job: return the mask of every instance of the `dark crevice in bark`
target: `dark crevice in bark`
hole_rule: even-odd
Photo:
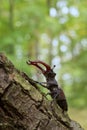
[[[38,129],[40,125],[41,121],[39,121],[36,126],[34,130],[38,130]]]
[[[9,82],[9,84],[6,88],[1,96],[2,99],[3,97],[6,93],[8,93],[8,92],[10,88],[11,86],[12,88],[13,82]]]
[[[17,109],[13,107],[10,103],[8,103],[5,101],[6,102],[2,101],[1,102],[1,107],[4,111],[6,115],[12,118],[18,118],[23,119],[23,115],[17,111]],[[16,116],[15,117],[15,115],[16,115]]]
[[[16,130],[26,130],[26,128],[22,125],[16,123],[14,126],[16,128],[18,129]]]

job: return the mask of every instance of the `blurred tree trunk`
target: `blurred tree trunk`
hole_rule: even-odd
[[[39,53],[39,44],[38,39],[35,44],[35,58],[38,59]]]
[[[14,7],[14,0],[9,0],[9,24],[12,31],[14,27],[13,21],[14,13],[13,15]]]
[[[17,70],[9,60],[2,54],[0,54],[0,130],[83,130],[79,124],[69,118],[68,114],[66,113],[63,114],[60,108],[54,102],[52,106],[51,106],[49,101],[45,98],[42,92],[38,89],[38,85],[24,73]]]
[[[52,64],[53,55],[52,52],[53,50],[51,49],[53,49],[52,38],[49,44],[49,48],[48,52],[49,50],[48,54],[49,60],[48,58],[49,62],[50,67]]]

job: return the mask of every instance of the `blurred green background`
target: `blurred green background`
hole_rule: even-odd
[[[63,89],[66,95],[68,101],[69,107],[69,114],[72,119],[78,121],[86,130],[87,128],[87,73],[87,1],[85,0],[0,0],[0,52],[4,52],[8,57],[14,64],[16,67],[22,71],[24,71],[29,75],[35,79],[42,80],[43,80],[43,76],[38,72],[36,71],[34,67],[30,67],[26,65],[26,60],[30,59],[33,60],[41,60],[51,65],[51,66],[56,65],[56,67],[54,70],[57,74],[56,78],[60,85]]]

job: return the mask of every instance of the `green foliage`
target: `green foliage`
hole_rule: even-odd
[[[22,71],[24,71],[28,74],[35,77],[37,73],[33,67],[29,67],[26,65],[26,61],[28,58],[34,60],[38,59],[43,60],[51,65],[56,65],[55,72],[57,73],[57,77],[56,77],[61,85],[65,91],[68,100],[70,105],[72,106],[81,108],[87,106],[86,102],[87,96],[87,61],[87,5],[85,0],[80,1],[66,0],[65,1],[61,0],[51,1],[48,4],[47,1],[41,0],[1,0],[0,3],[0,51],[6,53],[6,54],[14,64],[16,67]],[[42,79],[39,75],[38,80]]]

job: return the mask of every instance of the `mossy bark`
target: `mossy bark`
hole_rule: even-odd
[[[39,89],[38,85],[30,78],[23,72],[21,72],[15,68],[13,64],[10,62],[4,54],[0,54],[0,130],[83,130],[83,128],[76,122],[70,119],[67,113],[62,113],[61,109],[58,106],[54,101],[51,106],[50,101],[47,100],[44,95]]]

